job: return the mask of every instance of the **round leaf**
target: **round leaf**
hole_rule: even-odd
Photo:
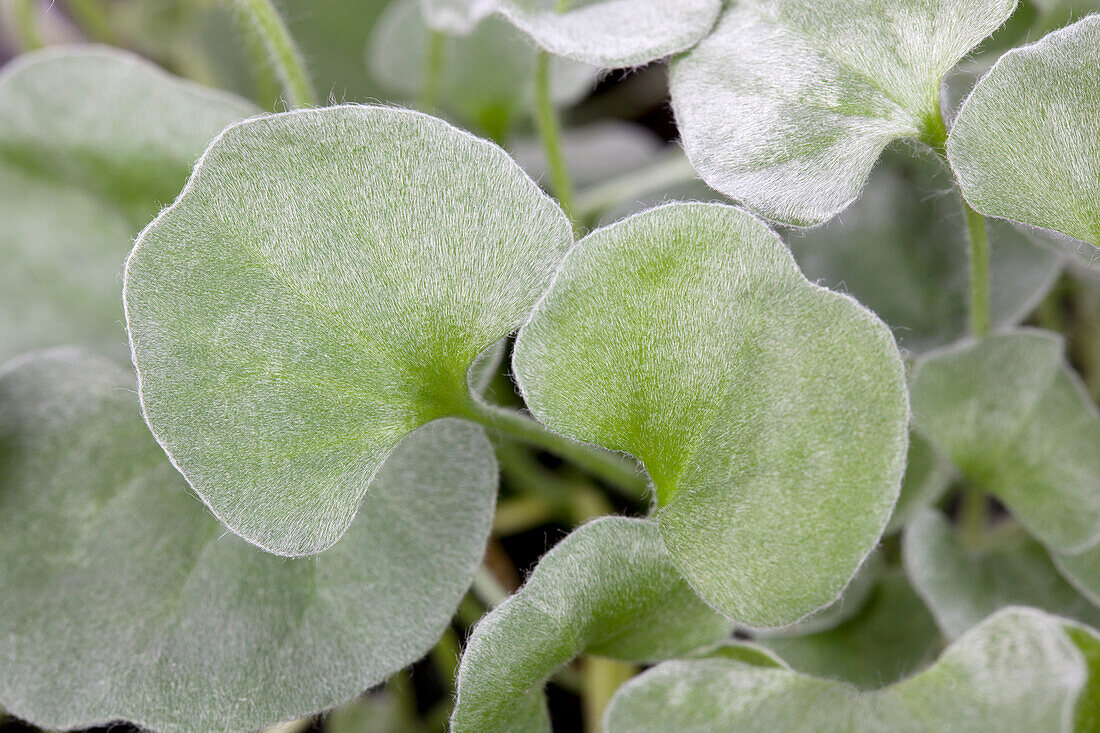
[[[555,281],[517,337],[513,369],[531,411],[554,431],[632,454],[642,461],[656,486],[662,535],[675,563],[698,593],[720,610],[751,626],[787,625],[835,600],[881,535],[898,494],[907,440],[907,402],[901,360],[887,327],[851,299],[806,282],[780,239],[757,219],[731,206],[671,203],[592,233],[569,253]]]
[[[946,149],[965,197],[975,209],[986,215],[1012,219],[1048,229],[1100,246],[1100,108],[1095,102],[1100,96],[1100,16],[1090,16],[1067,28],[1051,33],[1036,43],[1006,53],[975,88],[959,112]]]
[[[907,528],[904,536],[903,553],[906,569],[914,585],[931,609],[944,633],[954,639],[1001,607],[1012,605],[1028,605],[1091,624],[1100,624],[1100,611],[1062,579],[1045,549],[1021,531],[1004,538],[999,545],[979,552],[966,552],[945,518],[935,511],[927,510],[917,516]]]
[[[432,423],[402,441],[376,477],[361,514],[343,539],[321,557],[290,560],[269,555],[226,532],[192,495],[143,425],[130,373],[82,352],[55,350],[17,359],[0,379],[0,531],[3,537],[0,577],[0,707],[48,729],[82,728],[124,719],[158,731],[249,730],[330,707],[350,699],[425,654],[444,630],[477,568],[490,529],[496,486],[496,464],[482,429],[454,419]]]
[[[1100,456],[1094,448],[1100,441],[1100,414],[1062,357],[1063,345],[1060,337],[1048,332],[1018,331],[965,342],[928,355],[915,368],[911,386],[915,425],[936,449],[953,460],[965,478],[1000,498],[1031,533],[1052,549],[1065,552],[1079,552],[1100,541]]]
[[[208,148],[181,197],[142,233],[126,267],[125,302],[144,409],[150,426],[183,474],[220,519],[248,540],[281,555],[318,553],[335,543],[350,524],[376,470],[403,435],[440,417],[467,415],[473,408],[466,374],[477,355],[517,328],[547,285],[572,239],[570,226],[558,206],[498,148],[426,115],[381,107],[345,106],[272,115],[230,127]]]
[[[726,658],[665,662],[626,683],[616,694],[606,715],[608,733],[709,733],[720,730],[754,733],[811,730],[823,733],[915,733],[929,731],[997,731],[1005,733],[1071,732],[1075,705],[1085,685],[1088,672],[1084,655],[1067,633],[1060,620],[1029,609],[1009,609],[994,616],[962,637],[941,655],[937,663],[920,674],[882,690],[861,692],[846,684],[809,677],[782,668],[754,666]]]
[[[670,75],[673,103],[687,154],[707,184],[776,221],[802,226],[818,224],[837,214],[856,198],[883,148],[895,138],[932,138],[943,130],[938,101],[942,75],[1011,15],[1017,0],[834,0],[828,3],[799,0],[742,0],[728,4],[713,33],[689,53],[674,61]]]
[[[248,102],[174,77],[132,54],[107,47],[75,47],[46,50],[22,56],[0,70],[0,262],[0,362],[30,349],[76,343],[121,360],[127,357],[120,295],[119,275],[134,234],[182,187],[193,164],[207,144],[227,124],[257,111]]]
[[[598,519],[576,530],[544,556],[523,588],[479,622],[467,646],[458,675],[457,703],[451,723],[454,733],[490,731],[550,731],[550,726],[541,689],[552,672],[582,652],[631,661],[652,662],[689,652],[729,636],[732,624],[704,604],[685,583],[672,564],[653,522],[619,517]]]

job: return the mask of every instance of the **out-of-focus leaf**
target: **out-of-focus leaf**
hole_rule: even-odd
[[[502,15],[531,38],[536,44],[551,53],[601,67],[618,68],[637,66],[689,48],[710,31],[721,9],[722,0],[422,0],[427,19],[433,27],[459,33],[466,33],[482,18],[494,12]]]
[[[1094,625],[1100,624],[1100,611],[1071,587],[1059,574],[1046,550],[1021,530],[1004,539],[995,547],[971,553],[962,546],[946,519],[937,512],[927,509],[911,521],[905,532],[903,550],[906,570],[916,589],[928,604],[940,627],[949,638],[956,638],[1000,608],[1012,605],[1027,605]]]
[[[796,671],[818,677],[849,682],[861,688],[872,689],[894,683],[924,666],[934,659],[943,641],[934,619],[902,573],[894,571],[879,578],[866,602],[856,616],[831,629],[805,636],[768,638],[762,642]]]
[[[443,109],[452,112],[458,121],[496,140],[503,140],[523,115],[533,110],[534,72],[537,52],[517,30],[503,19],[491,17],[483,20],[467,35],[443,35],[434,101]],[[429,29],[422,18],[417,0],[402,0],[390,6],[375,28],[368,50],[368,68],[385,87],[413,101],[422,98],[431,43]],[[595,85],[595,69],[564,59],[554,61],[551,73],[553,101],[563,106],[575,103]]]
[[[721,658],[665,662],[624,684],[614,696],[606,718],[608,733],[711,733],[720,729],[748,733],[813,730],[822,733],[913,733],[930,731],[1022,733],[1072,731],[1074,710],[1088,676],[1085,656],[1068,634],[1061,620],[1031,609],[1010,609],[1000,612],[963,636],[942,654],[936,664],[913,677],[881,690],[862,692],[846,684],[805,676],[786,669],[761,667]]]
[[[0,703],[13,714],[47,728],[80,728],[122,719],[159,731],[248,730],[321,710],[348,700],[424,654],[444,630],[478,566],[490,528],[496,487],[496,468],[491,447],[480,428],[452,419],[431,424],[402,441],[373,482],[362,513],[341,541],[321,557],[290,560],[269,555],[228,534],[190,492],[143,425],[130,373],[83,352],[56,349],[15,360],[0,379],[0,588]]]
[[[808,279],[850,293],[890,325],[902,347],[918,353],[959,340],[967,332],[969,292],[966,227],[959,197],[952,190],[952,181],[944,165],[930,155],[921,158],[890,152],[870,178],[863,196],[848,210],[822,228],[791,232],[785,238]],[[996,327],[1015,325],[1024,319],[1050,289],[1063,269],[1063,257],[1036,243],[1007,221],[990,221],[992,315]]]
[[[1000,498],[1035,537],[1054,550],[1077,553],[1093,545],[1100,537],[1100,442],[1100,415],[1062,355],[1063,341],[1054,333],[1037,331],[1018,331],[965,342],[928,355],[915,368],[910,390],[916,427],[940,451],[951,458],[966,479]]]
[[[269,551],[291,556],[320,552],[336,542],[353,520],[372,476],[395,445],[409,432],[440,417],[472,415],[475,407],[466,376],[477,355],[519,326],[547,285],[572,241],[571,227],[558,206],[497,147],[423,114],[381,107],[345,106],[273,115],[230,127],[209,147],[182,196],[142,233],[127,265],[125,302],[145,414],[154,433],[200,496],[230,528]]]
[[[1052,230],[1100,246],[1100,148],[1100,107],[1095,103],[1100,96],[1100,16],[1090,16],[1065,29],[1050,34],[1034,44],[1006,53],[977,85],[960,110],[946,148],[964,196],[975,209],[984,214],[1018,221]]]
[[[517,337],[513,369],[531,411],[555,431],[639,457],[650,474],[658,498],[660,529],[673,560],[694,588],[720,611],[749,626],[785,626],[834,601],[881,536],[898,494],[907,442],[908,411],[901,360],[887,327],[854,301],[805,281],[781,240],[756,218],[736,208],[713,204],[670,204],[594,232],[571,250],[551,287]]]
[[[800,0],[741,0],[728,4],[714,32],[689,53],[672,62],[671,83],[673,103],[687,154],[707,184],[775,221],[801,226],[820,224],[845,209],[858,195],[885,145],[900,137],[934,141],[943,136],[938,98],[942,76],[1011,14],[1017,0],[833,0],[825,3]]]
[[[72,343],[83,345],[120,360],[126,359],[126,340],[121,303],[120,273],[133,237],[158,209],[175,197],[204,146],[228,123],[256,112],[247,102],[176,78],[133,55],[104,47],[65,47],[24,55],[0,70],[0,262],[0,361],[34,348]]]
[[[454,733],[493,731],[550,731],[542,687],[554,671],[582,652],[629,661],[651,662],[684,654],[729,636],[733,624],[705,605],[682,579],[664,549],[657,527],[652,521],[620,518],[600,518],[576,530],[544,556],[522,589],[491,612],[476,626],[462,659],[458,677],[457,703],[451,723]]]
[[[565,128],[562,133],[562,151],[572,180],[577,187],[592,186],[618,176],[628,175],[655,161],[667,147],[654,133],[639,125],[609,120],[578,127]],[[526,137],[518,139],[510,146],[510,152],[519,164],[536,180],[543,180],[547,175],[545,147],[539,138]]]

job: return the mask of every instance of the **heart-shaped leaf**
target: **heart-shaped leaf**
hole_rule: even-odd
[[[872,689],[896,682],[934,659],[942,643],[940,634],[935,621],[922,601],[913,590],[903,574],[895,570],[883,574],[872,588],[868,599],[856,615],[831,629],[804,636],[767,638],[761,642],[774,652],[796,671],[814,676],[848,682],[865,689]]]
[[[657,732],[700,733],[724,730],[752,733],[811,730],[826,733],[866,733],[936,731],[997,731],[1002,733],[1071,732],[1074,710],[1088,677],[1087,659],[1059,619],[1028,609],[1009,609],[995,615],[953,643],[933,666],[915,676],[882,690],[861,692],[847,684],[804,676],[783,668],[755,666],[724,658],[665,662],[626,683],[614,696],[606,718],[608,733],[640,733]]]
[[[1100,108],[1095,102],[1100,96],[1100,16],[1090,16],[1067,28],[1051,33],[1036,43],[1006,53],[975,88],[960,110],[946,148],[964,195],[976,210],[986,215],[1012,219],[1048,229],[1100,246]]]
[[[571,227],[558,206],[498,148],[426,115],[383,107],[345,106],[272,115],[229,127],[208,149],[181,197],[142,233],[127,265],[125,303],[145,413],[152,430],[199,495],[230,528],[269,551],[291,556],[319,552],[334,544],[351,522],[370,481],[389,451],[409,432],[440,417],[469,415],[475,409],[466,374],[477,356],[519,326],[547,285],[572,240]]]
[[[1063,344],[1056,334],[1038,331],[1018,331],[965,342],[928,355],[915,368],[911,389],[915,425],[936,448],[953,460],[965,478],[1001,499],[1034,536],[1054,550],[1077,553],[1100,540],[1100,457],[1095,448],[1100,442],[1100,415],[1062,356]]]
[[[439,78],[435,81],[434,104],[455,115],[456,119],[495,140],[504,140],[525,114],[533,110],[534,77],[537,53],[512,25],[496,17],[483,20],[466,36],[445,35],[441,40]],[[374,30],[368,52],[368,68],[385,87],[411,100],[424,99],[425,70],[430,62],[430,30],[424,21],[417,0],[402,0],[389,6]],[[595,84],[595,70],[585,65],[562,59],[555,59],[550,73],[552,100],[562,106],[578,102]]]
[[[914,585],[936,617],[938,624],[949,638],[956,638],[996,610],[1009,605],[1028,605],[1093,625],[1100,624],[1100,611],[1073,589],[1059,574],[1046,550],[1020,530],[1000,538],[998,545],[975,552],[967,552],[944,517],[936,511],[926,510],[913,519],[905,531],[903,549],[906,569]]]
[[[133,237],[163,204],[172,201],[204,147],[227,124],[257,111],[245,101],[176,78],[130,53],[101,47],[73,47],[26,54],[0,70],[0,262],[0,362],[30,349],[72,343],[88,347],[122,361],[127,355],[120,295],[119,275]]]
[[[441,30],[462,33],[469,32],[480,19],[492,13],[503,15],[537,44],[550,53],[601,67],[616,68],[638,66],[691,47],[710,31],[721,9],[722,0],[422,0],[428,23]]]
[[[573,532],[544,556],[522,589],[479,622],[467,646],[458,675],[457,703],[451,723],[454,733],[490,731],[550,731],[542,687],[553,672],[582,652],[629,661],[652,662],[686,653],[729,636],[731,623],[704,604],[680,577],[663,546],[656,525],[650,521],[621,518],[597,519]]]
[[[341,541],[321,557],[290,560],[269,555],[227,533],[193,496],[142,423],[131,374],[83,351],[55,350],[17,359],[0,379],[0,588],[0,707],[47,728],[81,728],[122,719],[159,731],[249,730],[340,704],[420,657],[436,642],[467,588],[482,555],[491,524],[496,487],[496,464],[483,430],[455,419],[432,423],[402,441],[373,482],[362,513]]]
[[[707,184],[773,220],[800,226],[822,223],[854,201],[885,145],[898,138],[916,138],[942,144],[943,127],[938,100],[942,75],[1011,15],[1017,0],[834,0],[826,3],[801,0],[739,0],[729,3],[712,34],[689,53],[673,61],[671,76],[673,104],[687,154]]]
[[[658,522],[673,560],[698,593],[723,612],[750,626],[787,625],[835,600],[880,537],[897,498],[907,440],[907,402],[901,360],[887,327],[853,300],[805,281],[782,241],[761,222],[738,208],[716,204],[669,204],[595,232],[571,249],[553,285],[517,336],[513,369],[531,412],[557,432],[638,456],[651,476],[659,504]]]

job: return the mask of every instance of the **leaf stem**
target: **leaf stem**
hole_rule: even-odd
[[[280,80],[291,106],[298,107],[316,105],[316,99],[300,52],[293,40],[286,25],[270,0],[232,0],[244,17],[246,30],[259,38],[267,52],[269,65]]]
[[[959,514],[959,524],[963,542],[968,548],[974,549],[983,546],[985,532],[987,524],[987,503],[985,493],[979,488],[967,485],[962,490]]]
[[[423,83],[421,93],[421,109],[431,112],[437,106],[438,94],[445,58],[446,36],[441,32],[433,29],[429,31],[427,43]]]
[[[634,676],[636,670],[634,666],[623,662],[596,656],[589,656],[584,659],[583,676],[583,700],[585,724],[585,730],[594,733],[602,731],[602,719],[613,695],[622,684]]]
[[[37,3],[33,0],[15,0],[14,10],[15,24],[21,50],[25,52],[39,49],[43,47],[44,43],[38,27],[37,17]]]
[[[973,210],[966,201],[962,200],[963,209],[965,213],[969,235],[970,271],[970,309],[971,331],[974,336],[981,337],[989,334],[991,327],[990,258],[987,225],[984,216]]]
[[[567,217],[575,223],[577,220],[573,186],[564,157],[561,140],[560,122],[551,97],[550,86],[550,73],[551,55],[544,51],[539,51],[536,61],[535,84],[536,124],[546,155],[548,172],[552,189]]]
[[[102,4],[93,0],[64,0],[70,15],[89,39],[98,42],[119,46],[117,36],[106,16]]]
[[[579,442],[551,431],[534,419],[519,411],[493,405],[474,399],[464,416],[489,428],[496,430],[509,437],[555,454],[610,484],[628,491],[634,497],[644,496],[648,487],[648,480],[637,464],[630,459],[595,446]]]
[[[475,596],[487,606],[490,610],[505,600],[510,595],[496,578],[486,565],[482,564],[477,570],[472,581],[472,590]]]
[[[664,189],[675,185],[698,180],[698,175],[681,151],[662,156],[652,164],[642,169],[611,179],[581,191],[576,200],[577,214],[584,223],[610,208],[652,192]]]

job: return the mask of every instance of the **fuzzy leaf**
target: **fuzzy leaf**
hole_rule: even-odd
[[[903,550],[906,569],[914,585],[932,611],[939,625],[950,638],[956,638],[996,610],[1009,605],[1027,605],[1094,625],[1100,623],[1100,611],[1061,578],[1044,548],[1021,531],[1004,538],[999,545],[979,552],[966,552],[945,517],[935,511],[927,510],[916,517],[905,530]]]
[[[932,661],[941,645],[941,636],[935,622],[922,601],[914,592],[903,574],[895,571],[883,575],[874,586],[868,599],[856,615],[831,629],[805,636],[768,638],[761,642],[797,671],[815,676],[848,682],[865,689],[872,689],[896,682]]]
[[[1057,619],[1029,609],[1008,609],[990,618],[950,646],[933,666],[911,678],[881,690],[862,692],[846,684],[809,677],[785,669],[751,666],[733,660],[717,659],[665,662],[626,683],[614,696],[606,720],[608,733],[640,733],[657,732],[700,733],[724,730],[752,733],[811,730],[823,733],[913,733],[929,731],[1025,733],[1072,730],[1073,709],[1087,679],[1086,659]]]
[[[1095,448],[1100,442],[1100,415],[1062,356],[1063,343],[1056,334],[1038,331],[1017,331],[959,344],[928,355],[915,369],[911,387],[915,425],[939,451],[952,459],[965,478],[1000,498],[1032,534],[1054,550],[1077,553],[1100,540],[1100,457]]]
[[[441,30],[466,34],[482,18],[494,12],[502,15],[531,38],[536,44],[550,53],[601,67],[618,68],[639,66],[691,47],[710,31],[721,9],[722,0],[421,0],[430,25]]]
[[[728,637],[733,625],[702,602],[678,574],[662,544],[656,525],[650,521],[618,517],[598,519],[573,532],[544,556],[522,589],[495,609],[476,626],[463,657],[458,677],[457,703],[451,723],[454,733],[493,731],[550,731],[542,687],[553,672],[582,652],[629,661],[651,662],[680,655]]]
[[[403,440],[376,478],[359,517],[342,540],[321,557],[290,560],[269,555],[226,533],[189,491],[142,423],[131,374],[87,353],[56,349],[15,360],[0,380],[0,534],[3,538],[0,574],[0,704],[14,715],[48,728],[82,728],[122,719],[159,731],[249,730],[340,704],[418,658],[433,645],[449,621],[480,560],[490,528],[496,487],[496,468],[492,450],[481,429],[453,419],[434,423]]]
[[[717,204],[671,204],[630,218],[589,235],[569,253],[555,281],[517,337],[514,358],[515,375],[531,411],[555,431],[637,456],[649,472],[658,497],[660,529],[674,562],[699,594],[740,623],[755,626],[787,625],[835,600],[880,537],[897,497],[907,441],[907,401],[900,358],[888,328],[854,301],[805,281],[782,241],[759,220],[736,208]]]
[[[478,24],[467,36],[443,36],[442,61],[435,96],[440,107],[453,113],[457,120],[496,140],[503,140],[525,113],[532,111],[536,52],[514,27],[501,18],[487,18]],[[374,30],[368,52],[368,68],[385,87],[411,100],[423,98],[425,71],[430,44],[429,33],[416,0],[403,0],[389,6]],[[595,85],[595,69],[564,59],[555,59],[551,73],[553,102],[565,106],[579,101]]]
[[[785,239],[809,280],[850,293],[891,326],[901,347],[919,353],[951,343],[967,334],[969,294],[966,225],[959,196],[952,189],[952,180],[946,167],[935,155],[914,156],[904,151],[888,151],[872,174],[864,194],[850,209],[821,228],[789,232]],[[1032,239],[1007,221],[988,221],[991,267],[992,316],[995,327],[1014,326],[1025,318],[1052,287],[1063,268],[1064,258]]]
[[[1095,102],[1100,96],[1100,16],[1090,16],[1067,28],[1051,33],[1036,43],[1006,53],[975,88],[959,112],[946,149],[964,195],[975,209],[986,215],[1011,219],[1048,229],[1100,246],[1100,108]]]
[[[519,326],[547,285],[573,237],[562,211],[500,149],[423,114],[381,107],[344,106],[273,115],[230,127],[209,147],[182,196],[142,233],[127,266],[125,302],[145,413],[152,430],[199,495],[230,528],[267,550],[286,555],[317,553],[334,544],[351,522],[370,480],[392,447],[409,432],[440,417],[468,415],[474,407],[466,376],[477,355]]]
[[[102,47],[71,47],[26,54],[0,70],[0,262],[0,361],[34,348],[70,343],[86,346],[122,361],[127,355],[118,277],[133,237],[161,206],[173,199],[205,146],[226,124],[257,111],[243,100],[178,79],[132,54]]]
[[[670,75],[673,104],[687,154],[707,184],[773,220],[800,226],[819,224],[837,214],[857,197],[884,146],[897,138],[933,138],[943,133],[938,100],[942,75],[1012,14],[1017,0],[843,0],[828,2],[797,0],[740,0],[728,4],[714,32],[690,52],[674,61]]]

